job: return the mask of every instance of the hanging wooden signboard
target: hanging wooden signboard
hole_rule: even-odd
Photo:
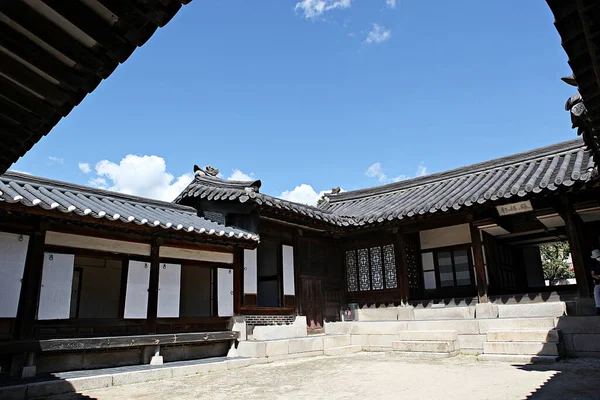
[[[534,211],[530,201],[524,201],[515,203],[496,206],[499,216],[504,216],[517,214]]]

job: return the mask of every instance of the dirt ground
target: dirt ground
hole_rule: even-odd
[[[338,399],[356,398],[385,399],[600,399],[600,360],[584,359],[567,360],[551,365],[538,365],[520,366],[507,363],[478,363],[474,357],[462,356],[441,360],[411,360],[392,353],[363,353],[337,357],[323,356],[275,362],[232,370],[90,391],[78,395],[56,396],[51,399],[75,399],[88,398],[104,400],[139,399]]]

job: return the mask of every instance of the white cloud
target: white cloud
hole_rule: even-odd
[[[397,182],[408,178],[406,175],[400,175],[396,177],[389,177],[384,171],[382,167],[381,163],[377,162],[373,164],[365,171],[365,175],[369,177],[376,178],[382,183],[388,183]],[[427,175],[427,169],[422,162],[420,163],[417,168],[415,176],[416,177]]]
[[[176,178],[166,171],[166,163],[162,157],[154,156],[140,156],[129,154],[117,164],[108,160],[102,160],[95,165],[95,171],[97,176],[89,180],[89,184],[96,187],[103,188],[127,194],[136,195],[166,201],[173,201],[193,179],[193,173],[184,174]]]
[[[64,159],[62,158],[57,157],[53,156],[50,156],[48,157],[50,161],[59,164],[64,164]]]
[[[91,169],[89,163],[79,163],[78,166],[81,171],[85,174],[87,174],[91,172]]]
[[[247,181],[254,180],[254,173],[246,174],[241,171],[238,169],[234,169],[231,175],[226,179],[228,180],[241,181]]]
[[[295,4],[295,8],[294,8],[296,12],[300,11],[304,14],[305,18],[315,18],[319,17],[328,11],[333,9],[337,9],[350,8],[352,0],[303,0]]]
[[[308,184],[302,184],[297,186],[292,190],[287,190],[282,193],[279,197],[286,200],[298,203],[306,204],[316,206],[318,199],[325,193],[330,191],[321,191],[318,193],[314,190],[312,186]]]
[[[398,0],[386,0],[386,4],[389,8],[393,8],[392,9],[396,7],[397,1]]]
[[[383,42],[387,40],[391,37],[391,31],[387,29],[381,25],[377,24],[373,24],[373,28],[370,32],[369,31],[365,40],[366,43],[379,43]]]
[[[23,171],[11,169],[7,170],[10,172],[12,172],[28,175],[32,175],[31,173]]]

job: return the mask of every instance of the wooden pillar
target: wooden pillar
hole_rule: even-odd
[[[234,248],[233,270],[234,278],[233,290],[234,292],[234,315],[240,315],[241,310],[243,286],[243,272],[241,254],[243,250],[242,249]]]
[[[399,232],[394,235],[394,248],[396,268],[397,279],[398,287],[400,294],[401,299],[403,303],[407,303],[409,300],[408,271],[406,259],[406,255],[405,238],[403,232]]]
[[[476,273],[478,297],[480,303],[488,303],[488,286],[485,271],[482,242],[479,230],[472,222],[470,222],[471,238],[473,251],[475,272]]]
[[[586,271],[585,261],[585,257],[588,256],[584,243],[585,238],[583,230],[583,223],[579,215],[575,211],[570,199],[563,197],[561,200],[561,216],[565,222],[565,226],[569,243],[572,260],[577,283],[579,296],[583,298],[590,298],[590,280],[588,276],[589,272]]]
[[[39,228],[31,235],[29,245],[26,262],[24,270],[23,279],[15,328],[16,339],[28,339],[34,337],[34,327],[39,299],[42,275],[46,229],[41,223]]]
[[[148,302],[147,313],[146,330],[148,334],[156,334],[156,325],[158,305],[158,293],[160,260],[159,255],[159,250],[162,243],[162,238],[154,238],[151,245],[150,264],[150,270]]]

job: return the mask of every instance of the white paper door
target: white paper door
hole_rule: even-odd
[[[17,314],[18,305],[22,283],[23,274],[25,265],[28,246],[29,236],[0,232],[0,318],[15,318]]]
[[[295,295],[294,274],[294,250],[292,246],[282,245],[283,271],[283,281],[284,295]]]
[[[70,316],[70,309],[74,262],[74,255],[68,254],[44,253],[44,257],[38,314],[38,320],[61,319],[68,319]]]
[[[181,271],[181,264],[175,264],[161,263],[159,266],[159,283],[158,304],[157,317],[170,318],[175,318],[179,317],[180,303]]]
[[[244,293],[257,294],[257,249],[252,250],[244,249]]]
[[[218,287],[217,291],[218,299],[218,316],[233,316],[233,269],[225,269],[219,268],[217,276],[217,283]]]
[[[149,288],[150,266],[149,262],[130,261],[129,263],[124,314],[124,318],[129,319],[147,319],[148,292]]]

